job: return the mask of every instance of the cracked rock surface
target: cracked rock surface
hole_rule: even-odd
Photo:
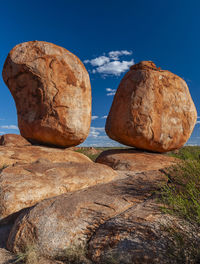
[[[53,145],[63,147],[74,146],[81,143],[85,140],[89,133],[91,118],[91,87],[88,73],[81,61],[73,54],[67,50],[54,44],[41,41],[30,41],[15,46],[9,53],[4,65],[3,72],[3,78],[10,91],[14,98],[16,104],[18,117],[18,125],[22,136],[30,141],[49,145]]]
[[[197,117],[197,112],[188,89],[186,82],[178,76],[168,71],[157,68],[153,62],[148,61],[144,61],[131,67],[129,72],[125,74],[116,92],[106,123],[106,134],[112,139],[126,145],[156,152],[165,152],[179,148],[184,145],[189,138],[195,125]]]

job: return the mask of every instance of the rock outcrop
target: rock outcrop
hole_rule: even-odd
[[[105,183],[117,178],[117,173],[106,165],[98,164],[90,162],[84,163],[73,162],[53,163],[47,160],[42,159],[30,164],[17,164],[4,169],[0,174],[0,219],[4,218],[23,209],[34,205],[38,202],[42,200],[69,192],[82,189],[102,183]]]
[[[3,167],[17,163],[31,163],[41,158],[46,159],[52,162],[52,163],[57,162],[80,162],[78,163],[92,162],[88,157],[80,153],[73,151],[69,149],[63,149],[53,148],[38,146],[21,146],[16,147],[12,146],[11,147],[5,146],[0,146],[0,168]]]
[[[8,147],[13,146],[13,147],[17,146],[24,146],[31,145],[30,142],[29,142],[24,138],[20,135],[14,134],[5,134],[0,137],[0,145],[3,146],[10,146]]]
[[[86,189],[48,199],[41,202],[21,214],[16,221],[10,233],[7,244],[8,248],[12,251],[17,252],[23,251],[27,246],[33,243],[40,248],[40,254],[50,258],[63,260],[66,257],[67,249],[73,247],[85,246],[92,235],[97,231],[100,226],[113,217],[138,204],[143,202],[152,195],[152,192],[159,188],[162,183],[166,182],[166,177],[161,172],[150,171],[142,173],[134,173],[128,176],[124,176],[110,183],[97,185]]]
[[[176,164],[176,160],[173,158],[162,154],[152,153],[136,150],[138,149],[133,149],[129,148],[131,149],[113,149],[105,151],[104,151],[97,157],[96,162],[99,163],[107,165],[111,167],[115,170],[126,171],[130,171],[139,172],[151,170],[157,170],[165,168],[173,165]]]
[[[74,146],[81,143],[85,140],[89,133],[91,118],[91,89],[89,76],[83,64],[76,56],[65,49],[54,44],[41,41],[31,41],[16,45],[10,52],[3,67],[3,79],[10,90],[14,98],[16,104],[18,117],[18,125],[22,136],[31,141],[49,145],[53,145],[63,147]]]
[[[110,138],[123,144],[142,149],[158,152],[165,152],[179,148],[185,144],[191,134],[197,119],[197,112],[189,92],[186,82],[176,75],[168,71],[157,68],[153,62],[144,61],[132,66],[129,72],[125,75],[120,84],[115,95],[111,109],[106,122],[106,133]]]

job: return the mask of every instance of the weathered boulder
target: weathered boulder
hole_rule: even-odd
[[[144,61],[132,66],[129,72],[125,75],[120,84],[115,95],[111,109],[106,122],[106,133],[110,138],[123,144],[156,152],[165,152],[179,148],[184,145],[190,136],[195,125],[197,117],[197,112],[189,92],[186,82],[176,75],[168,71],[157,68],[153,62]]]
[[[196,254],[200,240],[199,231],[200,231],[199,227],[189,223],[172,215],[163,214],[157,204],[152,200],[148,200],[135,206],[116,216],[110,219],[100,226],[92,236],[89,241],[88,246],[88,254],[92,260],[92,263],[138,264],[161,263],[169,264],[174,263],[198,263],[199,259]]]
[[[18,162],[23,163],[30,163],[36,161],[36,160],[41,158],[46,159],[54,163],[55,162],[79,162],[83,163],[88,162],[92,162],[88,157],[80,153],[73,151],[69,149],[62,149],[46,147],[38,146],[21,146],[16,147],[12,146],[13,147],[4,146],[0,146],[0,169],[3,165],[4,167],[6,166],[14,164]]]
[[[130,149],[115,149],[104,151],[97,157],[96,162],[99,163],[107,165],[111,167],[115,170],[126,171],[130,171],[139,172],[151,170],[157,170],[174,165],[176,162],[175,158],[170,157],[162,154],[152,153],[148,152],[140,151],[136,149]]]
[[[116,178],[117,177],[117,173],[106,165],[98,164],[91,162],[81,163],[73,162],[53,163],[47,160],[42,159],[30,164],[17,164],[4,169],[0,174],[0,220],[23,209],[34,205],[41,200],[84,188],[102,183],[106,183]]]
[[[82,62],[73,54],[67,50],[54,44],[41,41],[30,41],[15,46],[9,53],[3,68],[3,79],[10,90],[14,98],[16,104],[18,116],[18,125],[22,136],[31,141],[46,144],[64,147],[77,145],[84,141],[89,133],[91,118],[91,89],[89,76]]]
[[[22,146],[31,145],[30,142],[29,142],[24,138],[20,135],[14,134],[5,134],[0,137],[0,145],[5,146]]]
[[[33,244],[39,247],[40,254],[46,257],[63,260],[67,257],[67,251],[71,248],[75,249],[84,248],[90,238],[97,230],[100,226],[113,217],[142,202],[152,195],[152,191],[157,190],[163,182],[166,182],[166,177],[158,171],[149,171],[142,173],[130,173],[128,177],[126,175],[122,175],[116,180],[106,184],[102,184],[85,189],[44,200],[39,203],[32,208],[28,209],[19,216],[14,225],[9,235],[7,246],[11,251],[17,252],[24,251],[28,245]]]

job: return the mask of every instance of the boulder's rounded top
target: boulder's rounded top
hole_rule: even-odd
[[[131,66],[130,69],[131,70],[145,69],[160,70],[160,68],[157,68],[154,62],[150,61],[142,61],[138,63]]]

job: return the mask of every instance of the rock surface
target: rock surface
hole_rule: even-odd
[[[82,163],[73,162],[53,163],[47,160],[42,159],[30,164],[16,164],[3,170],[0,175],[0,218],[2,219],[25,208],[35,205],[38,202],[42,200],[69,192],[82,189],[102,183],[106,183],[116,178],[117,178],[117,173],[106,165],[98,164],[92,162]]]
[[[14,164],[18,162],[19,163],[31,163],[41,158],[46,159],[54,163],[55,162],[79,162],[83,163],[88,162],[92,162],[88,157],[80,153],[73,151],[69,149],[62,149],[45,147],[37,146],[30,146],[16,147],[0,146],[0,167]]]
[[[199,227],[193,225],[185,222],[173,216],[162,214],[158,205],[153,200],[149,200],[132,207],[124,212],[110,219],[100,226],[99,227],[90,239],[88,245],[88,254],[94,263],[136,264],[163,263],[167,264],[176,263],[198,263],[191,260],[197,256],[189,256],[194,249],[194,244],[197,248],[200,241],[200,237],[198,233]]]
[[[129,72],[125,75],[120,84],[115,95],[111,109],[106,122],[106,133],[110,138],[123,144],[142,149],[158,152],[165,152],[179,148],[184,145],[190,136],[195,125],[197,117],[197,112],[189,92],[186,82],[176,75],[168,71],[158,69],[153,62],[144,61],[131,67]]]
[[[24,146],[31,145],[30,142],[29,142],[24,138],[20,135],[14,134],[5,134],[0,137],[0,145],[3,146]]]
[[[114,149],[110,150],[104,151],[97,157],[96,162],[99,163],[107,165],[111,167],[115,170],[126,171],[130,171],[139,172],[151,170],[157,170],[165,168],[175,164],[175,159],[162,154],[143,152],[145,151],[140,151],[136,149]]]
[[[68,248],[73,247],[85,246],[90,238],[100,226],[113,217],[142,202],[152,195],[152,191],[155,191],[166,179],[165,175],[157,171],[149,171],[142,173],[130,173],[129,176],[123,174],[116,180],[106,184],[102,184],[82,190],[48,199],[39,203],[32,208],[28,209],[19,216],[14,225],[11,231],[8,239],[7,246],[11,251],[17,252],[22,251],[29,245],[33,243],[38,246],[42,255],[55,259],[63,259]]]
[[[14,261],[16,260],[15,256],[10,252],[3,248],[0,248],[0,264],[8,264],[15,263]],[[20,264],[19,261],[18,263]]]
[[[3,67],[3,79],[10,90],[14,98],[16,104],[18,116],[18,125],[22,136],[31,141],[51,145],[65,147],[78,145],[84,141],[89,133],[91,118],[91,89],[89,76],[83,64],[76,56],[65,49],[54,44],[41,41],[31,41],[16,45],[10,52]]]

